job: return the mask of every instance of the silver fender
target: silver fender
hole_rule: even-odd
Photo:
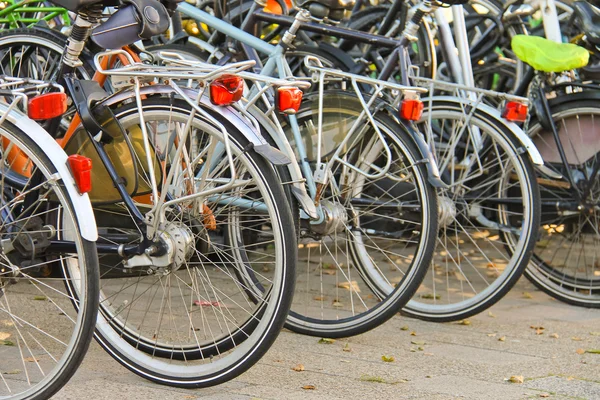
[[[67,165],[67,155],[57,142],[41,127],[35,122],[19,111],[12,110],[5,119],[17,127],[40,147],[51,162],[62,180],[73,204],[81,235],[86,241],[96,241],[98,237],[96,222],[90,200],[87,193],[82,195],[78,192],[75,182]],[[0,104],[0,114],[4,115],[8,109],[8,105],[4,104]]]
[[[527,134],[516,124],[508,121],[501,117],[501,112],[490,106],[481,103],[476,107],[490,118],[503,125],[513,133],[527,152],[531,160],[536,166],[540,166],[544,164],[543,158],[534,144]],[[422,100],[424,104],[424,113],[426,113],[429,101],[440,101],[454,103],[459,107],[464,107],[469,105],[473,105],[473,101],[468,99],[446,96],[437,96],[430,98],[423,98]]]
[[[219,106],[214,106],[206,96],[201,97],[201,104],[218,113],[239,129],[249,142],[254,145],[254,150],[268,161],[276,165],[284,165],[290,163],[290,159],[284,154],[277,149],[268,144],[257,128],[253,126],[251,122],[246,119],[234,108],[230,106],[225,107]],[[176,93],[172,87],[167,85],[154,85],[150,86],[145,86],[140,89],[140,95],[165,94]],[[114,95],[106,99],[103,104],[110,106],[136,96],[133,90],[125,90]],[[195,89],[185,88],[180,88],[188,97],[195,99],[198,93]]]

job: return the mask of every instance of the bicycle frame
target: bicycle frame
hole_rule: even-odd
[[[65,26],[70,26],[71,22],[68,11],[61,7],[49,6],[44,5],[45,1],[41,0],[25,1],[13,3],[13,0],[8,0],[9,5],[0,11],[0,23],[5,24],[9,24],[9,28],[18,28],[24,24],[27,26],[33,26],[41,20],[48,22],[57,17],[62,17]],[[43,13],[45,14],[42,18],[28,17],[22,17],[20,13]]]
[[[275,46],[271,45],[252,35],[189,4],[181,3],[178,7],[178,11],[196,20],[206,24],[216,30],[240,42],[248,54],[250,59],[260,62],[259,52],[267,55],[268,59],[260,71],[260,75],[271,76],[277,71],[279,78],[288,79],[292,74],[285,58],[286,45],[282,42]],[[295,116],[290,115],[289,119],[300,160],[299,166],[303,176],[291,176],[295,180],[305,179],[310,197],[318,203],[319,194],[317,184],[323,185],[327,181],[326,165],[322,162],[318,153],[316,170],[313,172],[307,159],[307,153],[304,147],[298,123]],[[422,152],[427,151],[423,155],[428,161],[428,170],[430,174],[430,181],[438,183],[439,176],[434,159],[421,135],[413,135],[418,144],[419,148]],[[293,36],[302,26],[316,26],[312,24],[307,24],[309,17],[305,13],[304,16],[293,20],[290,30]],[[398,46],[398,41],[383,38],[388,44]],[[353,36],[355,31],[336,28]],[[395,89],[400,90],[415,89],[400,85]],[[365,40],[369,35],[364,34],[358,34]],[[363,79],[360,75],[352,75],[358,80]],[[255,3],[251,9],[251,14],[257,8]]]

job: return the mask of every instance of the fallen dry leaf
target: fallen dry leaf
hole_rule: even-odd
[[[22,371],[18,369],[13,369],[15,370],[5,371],[7,372],[2,372],[2,374],[9,375],[13,375],[21,373]]]
[[[301,387],[303,388],[301,389],[308,390],[314,390],[317,388],[313,385],[305,385]]]
[[[47,300],[47,297],[45,296],[34,296],[33,300],[39,301],[43,301]]]
[[[0,341],[2,341],[8,339],[11,335],[10,333],[4,332],[0,332]]]
[[[536,330],[543,330],[546,329],[542,326],[537,326],[531,325],[530,328]]]
[[[522,384],[524,381],[524,377],[522,376],[512,376],[507,380],[512,383]]]
[[[350,349],[349,343],[346,343],[342,350],[345,352],[351,352],[351,347]]]
[[[326,338],[322,338],[317,342],[320,344],[333,344],[335,341],[335,339]]]
[[[589,334],[592,336],[600,336],[600,332],[590,332]]]
[[[571,337],[571,340],[576,341],[583,341],[583,339],[579,337]]]
[[[336,270],[322,270],[323,273],[327,275],[334,275],[336,274]]]
[[[495,337],[496,335],[496,333],[490,333],[486,335],[489,337]]]
[[[383,360],[381,361],[388,362],[393,362],[395,361],[395,357],[393,356],[382,355],[381,359]]]
[[[498,341],[504,342],[506,340],[506,336],[503,336],[499,338]]]
[[[424,352],[423,354],[426,356],[432,356],[435,354],[428,352]]]
[[[361,292],[357,282],[356,281],[353,281],[349,282],[342,282],[338,283],[337,287],[353,291],[357,293],[359,293]]]
[[[533,296],[528,292],[523,292],[523,298],[528,299],[533,299]]]
[[[538,329],[535,331],[536,335],[542,335],[544,333],[543,329]]]
[[[31,363],[39,361],[39,359],[37,358],[32,357],[28,357],[23,360],[23,361],[27,362],[31,362]]]
[[[488,316],[492,318],[496,318],[496,317],[490,310],[488,313]]]
[[[460,325],[471,325],[471,321],[467,319],[465,319],[460,321],[457,323]]]
[[[342,303],[338,301],[334,301],[332,304],[333,307],[343,307],[343,304]]]
[[[550,396],[548,393],[541,393],[539,396],[539,397],[546,398]]]
[[[552,338],[558,339],[559,337],[560,336],[556,333],[554,333],[549,336]]]
[[[290,369],[292,369],[292,370],[297,372],[301,372],[305,370],[305,368],[303,364],[298,364]]]
[[[406,326],[402,326],[400,329],[400,330],[405,331],[406,331],[410,328],[409,327],[405,325]]]
[[[585,350],[581,348],[580,348],[576,350],[576,353],[580,355],[584,354],[585,352]]]
[[[326,298],[323,296],[316,296],[315,295],[314,300],[318,301],[322,301]]]
[[[423,341],[411,341],[411,344],[418,345],[424,345],[427,344]]]
[[[416,332],[415,331],[411,331],[410,334],[412,336],[417,336]]]
[[[192,303],[196,306],[205,307],[211,307],[228,308],[227,306],[222,303],[221,303],[217,301],[213,301],[197,300]]]
[[[14,343],[12,341],[8,340],[0,340],[0,346],[4,345],[5,346],[14,346]]]

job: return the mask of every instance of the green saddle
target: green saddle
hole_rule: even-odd
[[[512,38],[511,46],[516,56],[522,61],[530,65],[536,70],[547,72],[561,72],[569,70],[581,68],[587,65],[589,60],[589,53],[586,49],[574,44],[566,43],[559,43],[537,36],[517,35]]]

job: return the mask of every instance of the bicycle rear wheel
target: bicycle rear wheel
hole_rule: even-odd
[[[399,124],[383,111],[373,114],[375,125],[364,119],[344,153],[343,158],[371,177],[338,163],[333,164],[329,183],[324,187],[320,201],[325,217],[320,221],[302,220],[300,228],[298,274],[293,306],[287,321],[287,328],[303,334],[335,338],[356,335],[375,328],[396,314],[408,302],[419,286],[431,260],[437,229],[437,206],[434,191],[428,181],[424,162],[405,126]],[[357,97],[346,92],[328,91],[323,101],[323,159],[328,160],[364,110]],[[306,97],[297,116],[308,157],[312,163],[316,157],[318,114],[318,92]],[[391,288],[386,292],[372,293],[372,278]],[[379,177],[372,177],[384,169],[388,159],[386,148],[390,150],[390,167],[387,173]],[[292,145],[296,145],[290,135],[289,126],[284,126]],[[383,139],[375,133],[375,126],[381,132]]]
[[[600,182],[597,175],[591,175],[600,162],[600,148],[597,144],[600,131],[600,112],[596,97],[585,92],[570,96],[560,96],[560,102],[551,103],[552,118],[558,129],[561,142],[569,163],[567,167],[562,163],[552,133],[541,126],[537,121],[533,121],[529,133],[542,155],[547,166],[565,178],[557,180],[539,177],[542,201],[542,219],[540,233],[540,239],[536,244],[533,257],[525,272],[526,277],[546,293],[562,301],[578,306],[600,308],[600,222],[598,212],[600,201]],[[582,193],[589,187],[589,195],[582,200],[578,199],[577,192]],[[572,187],[567,177],[570,173],[578,187]]]
[[[273,343],[284,323],[293,294],[296,241],[294,226],[284,193],[271,165],[255,152],[237,128],[223,116],[213,111],[210,116],[223,125],[230,137],[234,155],[233,164],[237,172],[236,185],[208,197],[186,201],[170,209],[162,235],[174,238],[173,245],[178,249],[175,267],[158,268],[155,264],[142,266],[128,263],[124,270],[122,258],[101,254],[101,297],[97,341],[119,362],[134,373],[158,383],[182,387],[203,387],[215,385],[236,377],[257,362]],[[182,101],[163,98],[144,99],[143,115],[163,176],[158,179],[160,193],[167,191],[173,200],[184,199],[196,185],[221,185],[231,180],[232,168],[222,154],[224,144],[221,131],[210,121],[198,115],[192,120],[190,136],[184,142],[178,139],[191,114],[190,106]],[[142,239],[123,204],[117,203],[95,206],[101,243],[138,243]],[[140,130],[139,110],[134,103],[120,105],[114,110],[116,118],[135,144]],[[266,294],[257,301],[249,301],[250,289],[239,277],[244,269],[252,270]],[[135,196],[134,200],[144,213],[153,203],[149,196]],[[184,160],[174,158],[176,149],[186,145]],[[149,182],[149,176],[142,171],[141,181]],[[172,172],[174,179],[166,179]]]
[[[449,185],[449,189],[438,190],[440,217],[440,231],[432,265],[416,296],[402,311],[408,315],[427,320],[442,322],[463,319],[483,311],[501,299],[519,279],[530,259],[537,236],[540,218],[540,196],[532,163],[522,145],[510,130],[496,119],[479,109],[472,110],[472,114],[466,115],[464,105],[460,101],[434,100],[429,108],[428,101],[419,126],[433,135],[442,179]]]
[[[41,146],[43,138],[36,136],[37,143],[17,126],[5,120],[0,127],[0,155],[1,159],[0,178],[0,240],[2,244],[0,267],[0,356],[2,368],[0,372],[0,399],[48,399],[65,385],[81,363],[91,341],[96,320],[98,301],[98,262],[95,243],[82,238],[80,228],[83,223],[93,226],[93,220],[80,221],[81,213],[66,188],[62,178],[58,173],[57,159],[66,164],[66,157],[57,145],[51,158]],[[56,224],[55,214],[63,215],[61,224]],[[16,114],[17,121],[27,119],[24,115]],[[71,248],[66,251],[62,244]]]

